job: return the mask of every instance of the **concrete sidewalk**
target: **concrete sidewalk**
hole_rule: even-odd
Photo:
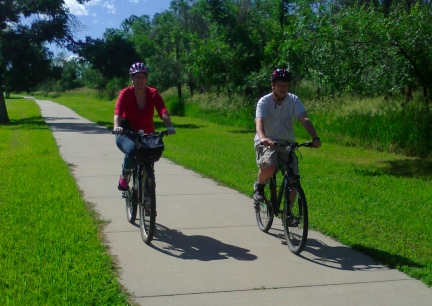
[[[283,242],[283,231],[280,219],[275,221],[269,234],[263,234],[257,227],[251,199],[237,192],[163,159],[156,163],[158,226],[151,246],[146,245],[141,239],[138,225],[132,225],[127,221],[124,201],[117,187],[123,156],[116,146],[113,135],[107,130],[83,118],[64,106],[46,100],[36,100],[47,123],[51,128],[64,161],[69,164],[86,201],[93,202],[102,219],[110,221],[105,230],[110,252],[116,259],[121,269],[120,280],[140,305],[234,305],[238,306],[269,305],[432,305],[432,290],[423,284],[394,269],[389,269],[378,264],[371,258],[340,244],[317,232],[310,232],[308,243],[301,256],[294,256]]]

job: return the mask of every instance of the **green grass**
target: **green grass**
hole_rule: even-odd
[[[0,226],[2,233],[0,237],[0,305],[129,305],[128,298],[118,281],[115,264],[108,254],[100,234],[102,223],[84,201],[70,172],[69,167],[61,158],[56,144],[51,132],[43,120],[36,104],[31,101],[19,99],[6,100],[11,123],[7,125],[0,125],[1,140],[0,145],[0,171],[2,175],[0,182]]]
[[[310,207],[310,223],[313,228],[322,232],[347,245],[360,250],[392,268],[397,268],[411,276],[421,280],[432,287],[432,188],[431,184],[432,162],[428,160],[326,143],[326,134],[322,132],[323,146],[320,150],[304,149],[300,166],[303,184]],[[166,148],[164,156],[179,164],[194,170],[223,184],[250,196],[257,169],[254,161],[253,140],[253,132],[249,129],[219,125],[200,119],[188,117],[172,117],[178,132],[176,136],[165,138]],[[80,104],[71,97],[67,99],[53,99],[75,109],[81,115],[95,122],[106,122],[111,127],[112,110],[105,112],[87,112],[88,106]],[[106,108],[106,102],[95,101],[91,102],[94,109]]]

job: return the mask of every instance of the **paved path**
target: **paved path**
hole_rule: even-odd
[[[269,235],[260,232],[256,225],[251,199],[233,190],[223,187],[212,181],[163,159],[156,164],[158,227],[151,247],[142,242],[138,226],[126,222],[125,205],[117,186],[123,156],[115,145],[114,138],[109,131],[79,116],[68,108],[49,101],[37,100],[44,118],[51,128],[64,160],[69,164],[86,201],[93,202],[102,219],[110,221],[105,230],[110,252],[116,259],[121,268],[120,281],[129,290],[140,305],[222,305],[226,306],[285,305],[432,305],[432,289],[400,272],[377,264],[373,259],[336,242],[317,232],[311,232],[305,251],[299,256],[293,255],[283,243],[283,233],[280,220],[276,220]]]

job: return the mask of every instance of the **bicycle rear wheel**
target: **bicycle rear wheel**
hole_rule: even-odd
[[[268,232],[272,225],[274,218],[275,212],[274,214],[273,201],[277,200],[275,199],[274,195],[272,196],[271,186],[274,186],[275,183],[272,177],[271,179],[267,180],[265,184],[264,191],[264,201],[257,204],[259,205],[255,207],[255,211],[257,223],[260,230],[264,232]]]
[[[147,175],[145,179],[141,179],[141,186],[140,190],[142,191],[142,200],[139,206],[140,216],[140,230],[143,241],[147,244],[150,244],[153,238],[155,230],[156,222],[156,203],[155,184],[155,180],[153,175]]]
[[[126,208],[127,219],[130,223],[134,224],[137,214],[137,205],[138,201],[137,184],[137,177],[136,171],[133,171],[132,175],[129,176],[128,181],[129,187],[128,191],[125,191]]]
[[[300,254],[303,250],[306,244],[308,232],[308,213],[307,204],[304,192],[300,185],[297,184],[286,188],[284,195],[283,224],[287,245],[292,253],[296,254]],[[295,193],[295,197],[291,209],[289,203],[289,198],[291,193]]]

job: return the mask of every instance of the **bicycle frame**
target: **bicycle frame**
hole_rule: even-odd
[[[156,200],[154,164],[161,156],[155,155],[145,156],[136,157],[136,164],[129,179],[133,178],[133,186],[129,186],[129,190],[123,192],[123,194],[126,199],[126,209],[128,221],[131,223],[135,223],[137,212],[139,211],[140,230],[142,238],[145,243],[150,244],[153,238],[156,226]],[[136,149],[139,142],[139,136],[148,137],[154,137],[155,135],[161,137],[168,135],[167,131],[158,132],[150,134],[142,134],[129,131],[125,131],[122,133],[126,135],[136,136],[135,141],[135,147]]]
[[[258,207],[254,206],[258,225],[261,231],[266,232],[271,228],[274,217],[282,213],[282,221],[287,244],[290,250],[295,254],[299,254],[305,246],[307,240],[308,224],[308,212],[306,198],[300,183],[300,175],[294,174],[295,151],[299,146],[312,147],[312,143],[309,142],[300,144],[296,143],[289,145],[274,144],[285,148],[288,154],[288,161],[274,173],[270,179],[266,181],[264,188],[268,188],[264,195],[264,200],[260,202]],[[277,180],[278,176],[278,172],[282,172],[282,182],[278,185]],[[283,208],[280,207],[283,202]]]
[[[135,184],[139,186],[136,186],[136,191],[137,189],[139,197],[138,200],[141,205],[143,203],[141,187],[143,185],[139,183],[141,182],[145,182],[145,181],[148,175],[149,176],[154,177],[154,163],[137,163],[136,166],[137,178],[138,178],[135,183]]]
[[[271,181],[270,182],[270,187],[272,191],[272,203],[277,207],[273,207],[275,212],[281,212],[280,207],[282,200],[284,192],[285,190],[287,195],[291,194],[290,186],[294,184],[290,184],[293,180],[297,186],[300,186],[300,175],[294,174],[292,163],[293,161],[293,157],[295,150],[299,145],[296,143],[289,146],[287,146],[291,148],[289,151],[288,161],[283,164],[284,168],[279,167],[279,169],[274,173]],[[277,183],[277,174],[278,172],[282,173],[283,177],[280,187],[276,195]],[[310,143],[306,143],[301,146],[310,146]],[[285,146],[280,144],[275,144],[279,146]],[[284,203],[284,205],[291,204],[289,203]]]

